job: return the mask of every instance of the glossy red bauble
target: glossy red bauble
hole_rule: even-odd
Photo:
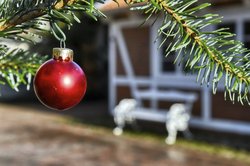
[[[80,102],[86,92],[87,84],[85,75],[81,68],[73,61],[73,51],[69,49],[63,48],[53,48],[53,59],[46,61],[38,70],[35,76],[34,81],[34,88],[36,95],[41,102],[46,106],[52,109],[61,110],[65,110],[70,108],[74,106]]]

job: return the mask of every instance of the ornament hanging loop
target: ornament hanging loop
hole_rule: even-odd
[[[60,42],[60,48],[66,48],[66,46],[65,39],[61,39]]]

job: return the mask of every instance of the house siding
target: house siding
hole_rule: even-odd
[[[222,92],[218,92],[217,94],[213,96],[212,101],[212,117],[218,119],[226,119],[242,121],[249,122],[250,120],[250,111],[249,105],[242,105],[238,102],[237,101],[233,104],[230,100],[229,97],[226,101],[224,98],[224,93]]]
[[[190,123],[195,127],[201,127],[205,128],[210,129],[250,134],[250,110],[248,105],[244,106],[237,102],[234,105],[228,98],[225,102],[223,90],[222,86],[220,87],[218,92],[214,95],[205,87],[201,87],[199,83],[195,83],[191,77],[177,74],[164,75],[165,73],[162,76],[166,77],[167,81],[162,79],[162,84],[167,86],[163,88],[178,88],[178,90],[195,92],[198,96],[198,100],[194,103],[192,113],[193,118]],[[154,42],[155,38],[151,38],[150,34],[152,26],[147,26],[139,27],[141,22],[138,20],[138,26],[130,26],[126,27],[121,26],[124,39],[129,53],[129,57],[131,61],[132,67],[135,73],[135,77],[139,80],[141,76],[144,77],[150,77],[152,73],[152,57],[160,55],[155,53],[152,54],[150,44]],[[120,82],[115,85],[115,104],[118,104],[119,101],[125,98],[129,98],[133,97],[129,83],[129,79],[126,80],[127,76],[122,62],[120,56],[119,50],[117,47],[116,52],[116,73],[115,77],[122,76],[126,81],[122,83]],[[158,105],[160,109],[167,109],[172,103],[167,102],[163,101],[158,101]],[[143,103],[146,107],[150,107],[150,101],[144,99]],[[141,88],[148,88],[149,85],[142,84],[144,85],[137,85]],[[113,24],[120,23],[121,20],[116,20],[118,21],[110,24]],[[226,6],[236,2],[231,2],[227,4],[225,0]],[[126,19],[130,22],[131,17]],[[168,76],[173,79],[168,80]],[[182,83],[180,87],[178,83]],[[124,19],[122,19],[124,26]],[[184,79],[188,77],[189,79]],[[218,5],[219,3],[215,4]]]
[[[132,65],[133,68],[136,76],[149,76],[150,72],[149,61],[149,40],[150,42],[149,35],[149,28],[147,27],[141,27],[139,28],[125,28],[122,30],[129,53],[131,55],[130,58]],[[117,61],[117,74],[120,75],[124,75],[125,73],[123,65],[120,57],[119,52],[117,52],[118,56]]]
[[[149,77],[150,75],[150,49],[149,51],[150,45],[149,47],[150,43],[154,41],[150,41],[150,27],[146,26],[147,27],[127,28],[123,28],[122,32],[125,40],[126,42],[127,48],[130,56],[129,57],[131,61],[132,67],[134,71],[136,77],[140,76],[144,76]],[[117,95],[116,104],[118,104],[120,100],[124,99],[125,98],[131,98],[132,96],[131,90],[128,84],[128,86],[122,85],[124,86],[118,86],[116,87]],[[117,59],[116,64],[117,76],[126,76],[125,70],[123,65],[119,51],[118,47],[116,50]],[[193,108],[192,115],[199,117],[201,116],[201,100],[198,96],[198,100],[194,103]],[[174,102],[159,101],[158,103],[159,109],[169,109],[169,108],[173,103]],[[189,91],[194,92],[199,96],[201,92],[198,90],[188,90],[184,88],[182,89],[177,89],[188,92]],[[145,108],[150,107],[150,102],[147,100],[142,101]],[[142,89],[146,89],[150,87],[148,86],[142,86],[138,85],[138,88]],[[159,55],[154,55],[157,56]]]
[[[130,59],[136,76],[150,76],[149,44],[150,40],[149,33],[149,27],[145,27],[143,28],[129,28],[123,29],[123,33],[130,55]],[[223,119],[231,120],[250,121],[250,117],[249,106],[243,106],[237,102],[234,104],[230,101],[224,99],[224,92],[219,92],[212,96],[212,110],[211,114],[212,118]],[[129,86],[117,86],[117,103],[124,98],[131,98],[131,90]],[[195,92],[199,96],[198,100],[194,104],[192,114],[194,116],[201,117],[201,92],[198,90],[188,90],[184,88],[178,90],[186,91],[190,91]],[[126,76],[124,68],[120,58],[119,51],[117,51],[117,76]],[[163,101],[159,101],[158,104],[160,109],[167,109],[172,103],[167,102]],[[148,101],[144,100],[143,103],[147,107],[151,106]],[[197,82],[197,87],[199,86]],[[148,87],[143,87],[146,88]]]

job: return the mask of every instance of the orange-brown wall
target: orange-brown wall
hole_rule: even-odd
[[[142,76],[149,76],[150,71],[149,64],[149,40],[150,42],[149,35],[149,28],[147,27],[141,27],[137,28],[125,28],[122,30],[128,50],[129,54],[132,55],[130,58],[135,74],[135,75]],[[117,64],[117,71],[118,75],[124,75],[125,71],[121,60],[119,52],[118,51]]]
[[[150,49],[149,51],[150,45],[150,40],[149,31],[149,27],[139,27],[137,28],[124,28],[123,33],[128,49],[130,55],[130,59],[136,76],[149,76],[150,72]],[[227,119],[239,120],[244,121],[250,121],[250,110],[249,106],[243,106],[237,102],[233,105],[231,101],[225,101],[222,92],[218,92],[217,94],[212,96],[212,118]],[[117,90],[117,102],[124,98],[131,98],[131,92],[128,86],[118,86],[116,90]],[[200,90],[194,90],[199,96],[199,98],[195,104],[194,103],[192,114],[199,117],[201,114],[202,107],[201,102],[201,94]],[[120,57],[119,51],[117,51],[117,75],[125,75],[125,71]],[[168,108],[173,103],[168,103],[163,101],[159,101],[158,104],[160,108]],[[150,106],[150,102],[146,100],[142,102],[148,107]],[[189,91],[184,88],[180,90]],[[199,86],[197,83],[197,87]]]
[[[217,94],[213,96],[212,105],[212,116],[213,118],[226,119],[230,119],[244,121],[250,122],[250,106],[248,105],[242,105],[238,102],[236,101],[234,105],[228,98],[225,102],[224,97],[224,93],[222,92],[218,92]]]
[[[134,71],[136,76],[149,76],[150,74],[150,42],[154,41],[150,41],[150,37],[149,33],[150,27],[144,26],[145,27],[131,28],[125,28],[122,30],[128,50],[129,54],[131,55],[130,58],[132,65]],[[122,86],[118,86],[116,90],[117,92],[117,102],[124,98],[130,98],[131,96],[131,92],[129,87],[124,85]],[[117,65],[116,63],[117,71],[117,75],[121,76],[125,76],[125,70],[122,62],[121,59],[119,51],[117,51]],[[193,114],[196,116],[201,116],[201,111],[200,113],[201,108],[200,99],[198,99],[198,101],[194,104],[193,108]],[[160,108],[165,109],[169,108],[169,106],[174,103],[170,103],[163,101],[159,101],[158,104]],[[147,99],[143,101],[144,106],[149,107],[150,107],[150,103]],[[196,90],[197,94],[201,95],[200,94],[200,91]],[[182,89],[182,90],[187,91],[186,89]],[[146,87],[140,87],[143,88],[148,88]]]

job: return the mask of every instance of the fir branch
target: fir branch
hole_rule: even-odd
[[[44,32],[51,32],[59,41],[65,41],[66,37],[62,29],[66,24],[69,28],[72,26],[74,21],[79,22],[81,20],[77,17],[76,12],[83,12],[95,19],[99,16],[104,16],[101,12],[94,7],[94,1],[82,0],[19,0],[15,1],[11,0],[3,0],[0,4],[0,38],[7,38],[13,40],[18,40],[24,42],[32,42],[33,44],[37,42],[36,38],[41,38],[42,35],[45,35]],[[19,49],[12,49],[7,45],[0,44],[0,51],[2,51],[0,55],[0,74],[4,79],[13,89],[17,90],[17,87],[22,83],[27,84],[23,76],[29,73],[30,76],[34,75],[37,68],[45,59],[38,56]],[[1,80],[0,83],[4,83]],[[30,82],[28,82],[29,87]]]
[[[31,78],[36,72],[41,63],[45,61],[46,57],[42,57],[37,54],[28,52],[21,49],[10,49],[6,46],[0,45],[0,75],[2,79],[0,82],[0,84],[5,84],[5,82],[7,82],[9,86],[13,88],[14,90],[18,91],[18,89],[21,84],[25,84],[28,90],[30,88]]]
[[[234,34],[227,32],[225,28],[205,33],[204,28],[211,25],[215,25],[221,22],[221,17],[214,14],[207,14],[199,16],[197,13],[211,4],[205,3],[197,5],[197,0],[151,0],[139,7],[136,7],[137,10],[144,10],[149,17],[153,16],[162,12],[164,16],[162,26],[158,29],[159,36],[163,36],[163,40],[161,46],[167,41],[167,38],[171,37],[172,41],[166,49],[166,56],[168,56],[170,52],[175,51],[180,52],[176,58],[176,59],[187,60],[184,66],[192,70],[198,70],[197,82],[199,80],[201,84],[206,83],[208,86],[212,81],[213,85],[213,92],[216,93],[218,83],[224,76],[225,80],[225,97],[228,93],[230,98],[233,102],[237,95],[237,100],[242,103],[246,101],[249,105],[250,73],[248,67],[249,67],[250,55],[250,51],[243,47],[243,43],[231,39]]]
[[[204,40],[201,39],[200,35],[196,32],[192,30],[191,26],[190,26],[185,23],[185,19],[184,19],[170,8],[164,0],[157,0],[157,3],[170,15],[183,27],[183,29],[189,37],[193,39],[195,43],[197,43],[201,48],[205,50],[212,60],[216,63],[220,65],[223,70],[225,69],[225,71],[237,77],[244,82],[250,84],[250,76],[247,76],[247,72],[243,70],[242,72],[242,69],[241,71],[239,66],[234,65],[228,61],[226,57],[221,56],[221,53],[216,51],[217,50],[212,51],[212,48],[209,47]]]
[[[34,1],[26,0],[18,0],[13,7],[13,2],[9,1],[5,1],[2,6],[12,9],[8,11],[1,11],[0,28],[0,37],[4,37],[16,39],[22,39],[26,40],[27,39],[22,37],[22,34],[26,32],[31,28],[40,31],[45,30],[38,25],[43,21],[50,22],[51,28],[51,32],[59,41],[66,40],[66,38],[62,29],[64,26],[59,25],[59,23],[63,23],[63,25],[67,25],[69,29],[73,25],[73,21],[80,22],[80,19],[76,16],[75,12],[83,12],[96,20],[98,20],[96,16],[100,17],[104,16],[100,11],[95,8],[92,0],[89,2],[86,0],[38,0]]]
[[[74,3],[74,2],[78,0],[59,0],[61,1],[57,1],[52,7],[52,4],[48,3],[41,3],[35,6],[31,6],[26,10],[22,12],[17,12],[17,14],[13,16],[13,17],[8,20],[7,19],[3,25],[0,25],[0,31],[3,31],[10,28],[21,24],[34,19],[42,16],[46,14],[47,13],[46,11],[48,7],[55,8],[53,9],[59,10],[66,6],[66,5],[70,5]]]

